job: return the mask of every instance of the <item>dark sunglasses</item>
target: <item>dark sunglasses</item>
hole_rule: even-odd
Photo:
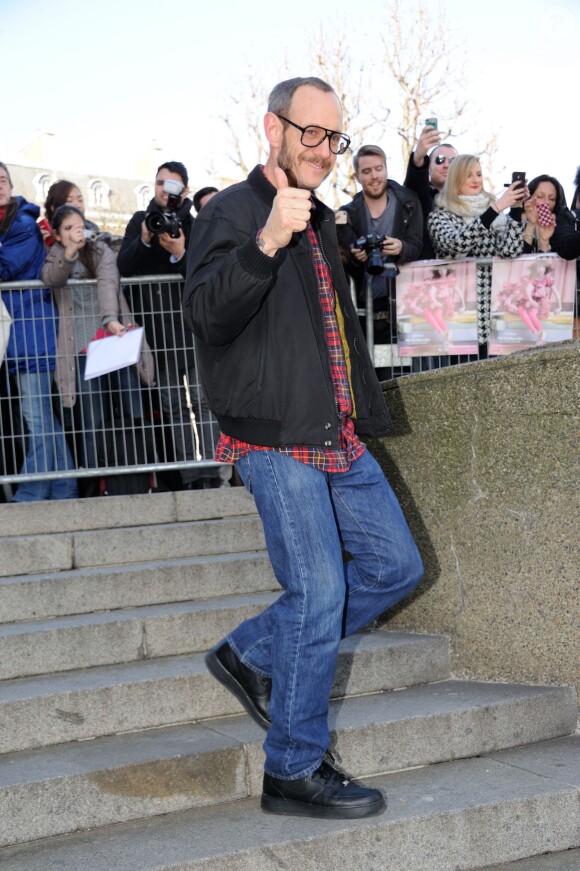
[[[449,165],[455,159],[454,156],[449,157],[447,156],[441,155],[437,155],[434,160],[435,164],[437,165],[441,165],[445,163],[446,161]]]

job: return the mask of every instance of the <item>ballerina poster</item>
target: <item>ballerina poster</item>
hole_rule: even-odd
[[[492,278],[491,316],[489,343],[489,353],[495,355],[503,355],[519,350],[572,338],[574,300],[576,280],[576,262],[563,260],[555,254],[531,254],[512,260],[494,260]]]
[[[476,261],[467,259],[459,261],[425,261],[401,267],[396,286],[397,304],[397,327],[399,354],[406,356],[433,356],[451,354],[472,354],[478,351],[476,299]]]

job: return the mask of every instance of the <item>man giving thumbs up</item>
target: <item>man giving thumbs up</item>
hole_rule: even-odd
[[[265,166],[257,166],[245,181],[215,195],[196,219],[189,247],[184,303],[185,320],[194,332],[203,385],[222,432],[215,459],[235,464],[260,513],[271,563],[283,591],[274,604],[236,628],[205,657],[210,673],[237,697],[253,719],[266,730],[262,809],[273,813],[330,818],[365,817],[385,810],[384,794],[354,782],[334,765],[329,749],[328,707],[340,638],[357,631],[416,588],[422,574],[421,560],[394,493],[361,438],[389,434],[393,429],[358,322],[339,257],[333,213],[313,195],[351,141],[343,132],[340,102],[330,86],[318,78],[297,78],[278,84],[271,93],[263,125],[271,149]],[[342,548],[353,557],[343,564]]]

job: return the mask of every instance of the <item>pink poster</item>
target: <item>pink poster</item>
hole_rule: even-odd
[[[511,260],[494,260],[492,278],[491,319],[489,341],[489,352],[493,355],[503,355],[519,350],[572,338],[574,300],[576,280],[576,261],[564,261],[555,254],[530,254]]]
[[[432,356],[452,354],[472,354],[478,352],[476,300],[476,261],[467,259],[459,261],[423,261],[401,267],[396,284],[397,328],[399,354],[403,356]]]

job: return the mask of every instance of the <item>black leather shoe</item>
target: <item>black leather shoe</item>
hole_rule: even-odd
[[[334,819],[360,818],[382,813],[386,808],[387,804],[383,793],[379,790],[361,786],[331,764],[326,757],[316,771],[308,777],[291,781],[278,779],[264,773],[263,791],[260,805],[264,811],[276,814]]]
[[[206,664],[211,674],[231,692],[233,693],[256,723],[266,730],[270,728],[269,706],[271,693],[271,680],[256,673],[243,664],[231,648],[227,642],[221,642],[208,653],[205,658]]]

